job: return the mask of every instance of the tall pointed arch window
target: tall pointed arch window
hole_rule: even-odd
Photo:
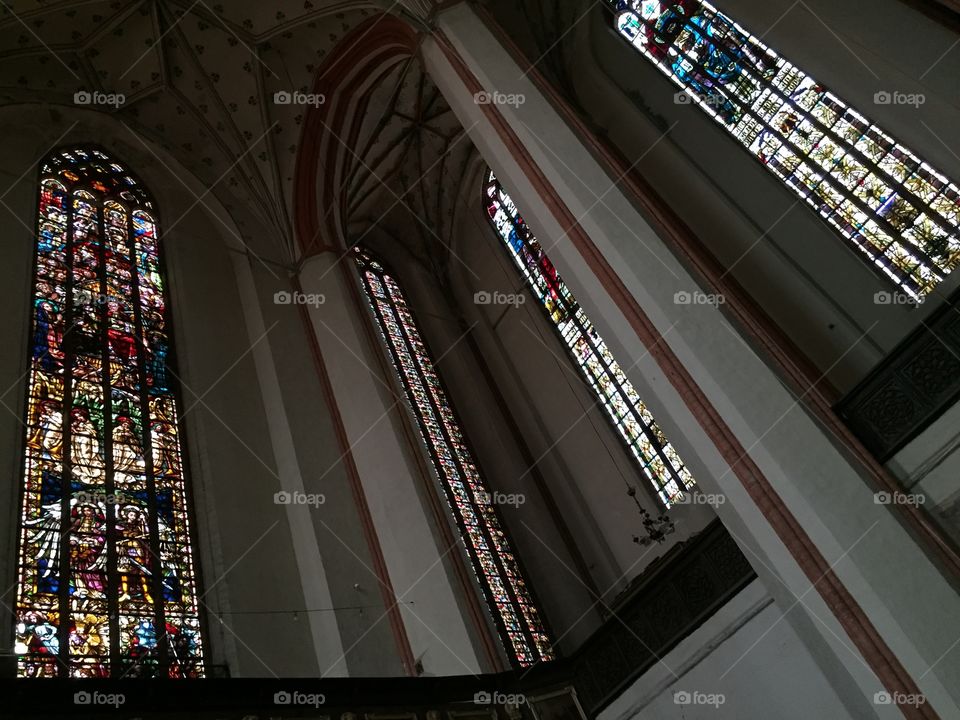
[[[393,366],[415,417],[420,435],[440,482],[474,570],[508,655],[520,667],[555,658],[546,630],[513,550],[491,501],[492,496],[468,446],[403,293],[395,280],[380,263],[358,248],[354,248],[354,258],[360,271],[363,287]]]
[[[909,295],[920,300],[960,263],[960,188],[849,105],[706,1],[609,0],[619,33],[681,89],[678,101],[696,103],[795,193]]]
[[[169,316],[161,268],[155,208],[144,188],[123,165],[96,149],[75,148],[54,152],[41,165],[39,208],[26,411],[26,435],[21,502],[15,646],[20,677],[200,677],[204,675],[187,493],[179,435],[178,404],[171,386]]]
[[[488,171],[484,188],[484,204],[489,219],[534,296],[563,341],[574,361],[604,409],[608,418],[664,505],[669,507],[682,499],[684,492],[694,489],[694,479],[662,431],[585,313],[522,218],[517,208],[492,171]]]

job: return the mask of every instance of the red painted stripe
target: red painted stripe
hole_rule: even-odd
[[[742,332],[779,371],[780,376],[789,383],[802,404],[820,420],[862,467],[875,490],[893,493],[902,491],[900,484],[865,447],[832,408],[839,397],[837,391],[820,378],[821,372],[733,278],[719,261],[651,185],[635,171],[618,150],[592,133],[535,66],[527,74],[598,160],[606,165],[611,176],[620,178],[619,184],[663,240],[669,244],[675,255],[703,286],[723,295],[726,301],[722,311],[738,323]],[[893,508],[913,534],[934,553],[955,582],[960,582],[960,554],[955,544],[925,512],[917,506],[898,505]],[[528,60],[484,8],[477,6],[475,10],[521,66],[529,65]]]
[[[354,148],[365,115],[367,96],[359,94],[362,88],[370,84],[371,76],[380,75],[417,52],[417,37],[410,27],[393,16],[382,14],[373,17],[355,28],[341,40],[334,53],[318,71],[314,92],[324,93],[326,102],[306,113],[298,150],[294,190],[295,224],[302,262],[314,255],[328,251],[341,255],[345,254],[346,243],[331,208],[344,201],[335,182],[337,169],[347,151],[344,146]],[[489,670],[496,672],[504,669],[498,643],[492,634],[461,552],[449,555],[459,586],[459,594],[466,602],[467,615],[480,642]],[[370,517],[356,468],[315,333],[307,317],[307,329],[326,397],[338,428],[338,435],[343,434],[342,449],[349,458],[355,495]],[[422,479],[428,491],[432,511],[446,549],[455,543],[444,508],[428,473]],[[411,675],[415,663],[401,618],[390,616],[399,651]],[[369,338],[373,329],[349,276],[349,268],[341,263]],[[407,436],[413,455],[419,459],[421,450],[412,437]],[[370,518],[372,536],[367,541],[375,544],[382,560],[382,553]],[[331,134],[341,133],[342,143]],[[385,566],[383,575],[389,580]],[[351,110],[351,101],[358,103]]]
[[[919,694],[919,688],[867,617],[864,611],[834,573],[829,564],[717,411],[643,311],[536,164],[532,157],[494,104],[478,105],[502,141],[510,150],[526,176],[562,228],[569,228],[567,235],[631,325],[634,331],[670,381],[773,528],[888,691],[892,693]],[[438,45],[471,94],[482,91],[483,87],[442,31],[433,34]],[[939,718],[929,705],[900,707],[907,718]]]

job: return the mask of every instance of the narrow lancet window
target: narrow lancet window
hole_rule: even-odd
[[[514,551],[493,505],[492,496],[469,447],[403,294],[396,281],[380,263],[361,250],[355,249],[354,258],[359,268],[363,286],[389,357],[415,417],[420,436],[439,480],[506,651],[516,665],[523,666],[554,659],[554,652]]]
[[[488,171],[484,191],[484,202],[488,217],[535,298],[556,330],[609,419],[665,506],[669,507],[682,498],[684,491],[692,490],[695,484],[693,477],[671,445],[591,322],[522,218],[516,206],[492,172]]]

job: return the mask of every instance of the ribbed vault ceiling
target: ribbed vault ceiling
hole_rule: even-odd
[[[0,104],[33,103],[74,106],[75,92],[122,93],[127,99],[121,106],[93,108],[114,115],[136,135],[157,141],[193,173],[230,209],[241,207],[277,236],[278,259],[293,260],[292,185],[305,106],[274,103],[275,92],[309,92],[323,60],[351,29],[389,6],[395,14],[404,10],[390,3],[311,0],[108,0],[8,0],[0,4]],[[444,184],[457,178],[471,149],[452,113],[417,61],[413,59],[390,72],[371,97],[346,187],[350,235],[363,233],[372,224],[416,245],[441,238],[452,209]],[[418,0],[408,9],[421,17],[430,3]]]
[[[370,98],[370,110],[365,114],[355,153],[347,153],[347,170],[343,187],[346,211],[345,227],[348,241],[364,243],[388,257],[392,251],[384,243],[398,245],[439,278],[447,277],[446,269],[451,258],[455,213],[459,206],[461,186],[468,178],[476,152],[464,129],[437,88],[426,74],[416,57],[398,65],[385,76]],[[479,209],[478,186],[474,191]]]

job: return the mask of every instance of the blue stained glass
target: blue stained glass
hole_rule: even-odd
[[[484,198],[489,220],[552,324],[558,331],[572,357],[618,433],[665,506],[669,507],[683,498],[683,493],[694,488],[695,480],[644,404],[591,322],[522,218],[515,204],[492,172],[488,171],[484,191]]]
[[[27,422],[19,546],[20,580],[17,587],[15,645],[19,677],[202,677],[204,673],[198,609],[177,426],[177,402],[167,382],[166,299],[162,291],[152,202],[120,163],[111,162],[98,150],[56,151],[42,163],[27,406]]]
[[[615,13],[615,27],[624,38],[684,91],[676,99],[696,105],[723,126],[733,137],[881,271],[915,299],[921,299],[960,264],[960,189],[956,184],[732,19],[709,3],[699,0],[606,0]]]

